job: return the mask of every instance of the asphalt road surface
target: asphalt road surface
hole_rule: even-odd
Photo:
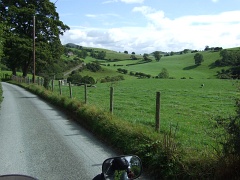
[[[35,95],[19,87],[3,82],[2,85],[4,98],[0,108],[0,175],[7,174],[23,174],[32,176],[41,179],[57,180],[78,179],[86,180],[91,179],[96,175],[101,172],[101,164],[105,159],[116,155],[113,151],[97,140],[89,133],[74,122],[70,120],[67,116],[52,106],[42,100]]]

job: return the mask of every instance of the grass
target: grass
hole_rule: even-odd
[[[234,108],[235,98],[237,94],[236,90],[236,86],[237,81],[229,80],[205,79],[172,79],[168,80],[152,79],[137,79],[133,80],[130,80],[118,82],[115,84],[106,83],[102,84],[98,83],[96,88],[88,88],[87,94],[88,96],[88,104],[93,105],[105,111],[109,111],[109,102],[110,86],[114,86],[114,115],[121,118],[122,120],[136,124],[142,124],[154,130],[155,124],[155,98],[157,90],[161,92],[161,133],[168,132],[170,125],[179,127],[177,132],[178,142],[183,146],[187,148],[192,148],[197,151],[201,151],[205,150],[213,145],[214,141],[210,133],[214,133],[212,127],[215,122],[214,120],[216,116],[222,116],[226,117],[234,113]],[[73,98],[84,102],[84,87],[74,86],[73,89]],[[68,88],[66,85],[63,89],[63,94],[68,97]],[[205,86],[202,89],[201,85],[203,82]],[[57,87],[54,88],[57,92]]]

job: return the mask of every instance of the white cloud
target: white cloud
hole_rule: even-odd
[[[140,13],[147,19],[147,23],[145,27],[126,27],[106,29],[99,29],[75,28],[65,33],[65,34],[61,39],[63,44],[70,42],[85,46],[100,47],[118,51],[125,51],[123,50],[133,51],[137,53],[149,53],[156,50],[167,51],[179,51],[185,49],[185,48],[201,50],[207,45],[212,46],[220,46],[224,48],[235,47],[240,46],[240,24],[239,19],[240,15],[240,11],[231,11],[213,15],[205,15],[185,16],[174,19],[167,18],[163,11],[158,11],[152,8],[145,6],[140,7],[134,7],[133,12]]]
[[[119,2],[123,2],[129,4],[138,3],[142,3],[145,1],[143,0],[106,0],[108,1],[104,1],[103,4],[114,3]]]
[[[143,0],[119,0],[122,2],[130,4],[133,3],[143,3],[145,1]]]
[[[114,2],[118,2],[118,0],[106,0],[108,1],[104,1],[103,4],[114,3]]]
[[[216,3],[217,2],[220,0],[212,0],[212,2]]]

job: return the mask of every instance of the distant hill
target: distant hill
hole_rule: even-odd
[[[96,61],[99,61],[104,69],[108,72],[107,76],[111,76],[111,72],[116,75],[119,68],[127,70],[127,75],[138,73],[144,73],[152,77],[156,77],[160,73],[163,68],[167,69],[171,78],[176,79],[215,79],[218,71],[219,72],[230,67],[215,67],[215,61],[221,59],[220,51],[213,50],[203,51],[199,51],[187,49],[188,50],[177,52],[172,52],[168,53],[160,51],[162,55],[161,61],[157,62],[152,54],[153,53],[149,54],[149,61],[144,61],[143,56],[141,55],[135,55],[137,59],[131,59],[132,52],[128,53],[121,52],[117,52],[112,50],[98,48],[94,48],[78,46],[69,42],[67,45],[68,47],[77,48],[73,51],[82,51],[78,48],[84,49],[92,49],[96,51],[105,51],[106,55],[105,59],[97,59],[87,56],[84,60],[85,63]],[[195,65],[194,56],[197,52],[203,54],[204,62],[199,66]],[[239,50],[239,47],[230,48],[234,50]],[[75,55],[68,58],[69,60],[74,59]],[[94,76],[98,76],[95,72]]]
[[[73,43],[68,43],[64,45],[64,46],[72,48],[77,48],[79,46]]]

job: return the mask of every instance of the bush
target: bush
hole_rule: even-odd
[[[89,76],[84,76],[81,80],[80,82],[82,83],[89,84],[95,84],[95,81],[93,77]]]
[[[124,77],[121,75],[117,76],[115,76],[111,77],[107,76],[103,79],[100,80],[101,83],[112,82],[123,80],[124,80]]]
[[[86,68],[93,72],[96,72],[101,70],[101,67],[99,63],[87,63],[86,66]]]
[[[162,79],[168,79],[169,78],[169,74],[166,68],[163,68],[161,72],[159,73],[158,77]]]
[[[67,81],[73,83],[73,84],[77,84],[81,82],[82,78],[82,76],[78,73],[72,73],[72,75],[67,78]]]
[[[221,137],[220,143],[222,146],[222,151],[218,153],[219,158],[219,162],[217,168],[217,173],[218,178],[224,179],[224,178],[228,177],[228,179],[238,179],[240,176],[240,99],[236,99],[236,114],[235,116],[231,116],[228,118],[223,118],[219,117],[216,119],[217,123],[217,127],[222,129],[224,132]]]
[[[79,83],[88,84],[94,84],[96,83],[93,77],[89,76],[85,76],[83,77],[78,73],[74,73],[70,75],[67,79],[67,81],[72,83],[75,84],[81,84]]]

